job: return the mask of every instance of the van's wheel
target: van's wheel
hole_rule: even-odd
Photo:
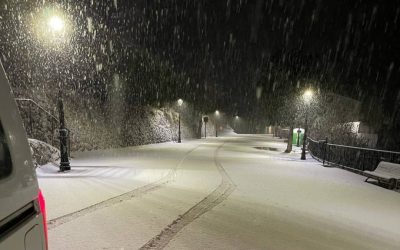
[[[392,178],[391,178],[388,183],[388,187],[391,191],[392,190],[395,188],[396,184],[396,179]]]

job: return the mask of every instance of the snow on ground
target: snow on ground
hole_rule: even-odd
[[[183,230],[172,241],[166,249],[200,249],[204,248],[221,249],[359,249],[397,249],[400,245],[400,213],[398,209],[400,204],[400,197],[397,193],[364,182],[364,177],[337,168],[325,168],[311,159],[306,162],[299,160],[299,156],[270,152],[266,155],[248,148],[246,154],[237,154],[244,146],[249,144],[249,137],[242,140],[235,138],[235,144],[224,147],[224,151],[220,155],[220,159],[226,170],[237,186],[235,192],[220,206],[201,217]],[[263,138],[259,137],[255,144],[259,144]]]
[[[110,198],[117,196],[144,185],[158,180],[164,176],[179,163],[181,157],[194,146],[185,147],[179,146],[172,147],[173,143],[163,143],[155,145],[149,145],[119,149],[102,150],[87,152],[76,152],[71,160],[71,171],[60,173],[58,167],[52,164],[48,164],[40,167],[37,171],[40,186],[42,189],[48,205],[51,209],[48,210],[48,219],[53,219],[61,216],[84,208]]]
[[[49,219],[56,221],[58,217],[68,214],[65,222],[53,226],[49,232],[50,249],[138,249],[153,238],[154,247],[164,246],[168,249],[379,249],[400,249],[400,197],[398,193],[364,182],[364,177],[340,169],[324,167],[309,157],[306,161],[300,161],[300,149],[290,154],[282,153],[286,147],[283,142],[268,135],[227,135],[223,137],[190,141],[180,144],[168,143],[77,154],[72,162],[72,172],[58,173],[56,168],[48,165],[38,170],[39,182],[46,197]],[[222,166],[235,188],[233,192],[225,194],[216,192],[224,189],[223,174],[218,166]],[[121,197],[115,200],[103,201],[116,196]],[[130,191],[129,197],[118,196]],[[84,208],[100,203],[92,209]],[[87,213],[73,213],[82,209]]]

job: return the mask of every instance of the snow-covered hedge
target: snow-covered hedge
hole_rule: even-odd
[[[32,158],[35,165],[36,166],[40,165],[44,165],[50,162],[54,162],[58,160],[60,157],[60,151],[56,148],[44,142],[34,139],[28,139],[29,144],[31,149]]]

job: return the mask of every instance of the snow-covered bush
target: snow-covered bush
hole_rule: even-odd
[[[29,144],[31,149],[32,158],[35,165],[36,166],[44,165],[50,162],[54,162],[58,160],[60,157],[60,151],[56,148],[42,141],[41,141],[34,139],[28,139]]]

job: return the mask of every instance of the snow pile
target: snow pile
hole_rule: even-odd
[[[36,166],[41,165],[39,166],[44,165],[50,162],[54,162],[58,160],[60,157],[60,153],[58,149],[42,141],[41,141],[34,139],[28,139],[29,144],[31,149],[32,158],[35,165]]]

